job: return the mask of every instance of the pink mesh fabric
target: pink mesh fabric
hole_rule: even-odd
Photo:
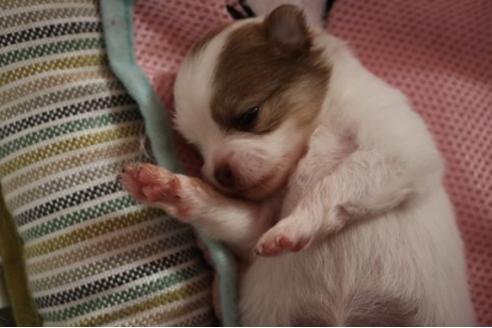
[[[374,0],[370,2],[347,0],[337,0],[329,17],[329,30],[347,41],[370,70],[406,93],[430,127],[448,164],[447,186],[458,214],[459,224],[466,244],[471,288],[479,324],[492,326],[492,83],[492,1],[486,0],[467,1],[429,0]],[[135,37],[138,63],[144,70],[168,110],[172,111],[172,85],[179,63],[193,42],[212,29],[230,20],[224,8],[224,0],[137,0],[135,10]],[[200,165],[198,154],[176,134],[178,151],[187,171],[196,174]]]
[[[383,0],[363,1],[337,0],[329,17],[329,31],[348,42],[362,61],[371,71],[402,90],[409,96],[415,108],[424,118],[430,127],[447,162],[446,185],[456,209],[462,234],[465,239],[472,296],[480,324],[492,325],[492,94],[492,0],[459,1],[437,0],[433,1],[423,0]]]
[[[172,99],[174,79],[181,61],[194,42],[203,37],[206,33],[232,20],[226,11],[224,0],[209,0],[205,1],[187,0],[137,0],[134,11],[135,41],[137,62],[149,78],[152,86],[170,113],[174,111]],[[201,166],[201,160],[196,150],[188,145],[181,136],[175,133],[177,151],[186,171],[191,174],[197,175]]]

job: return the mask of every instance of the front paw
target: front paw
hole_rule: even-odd
[[[161,208],[169,214],[178,218],[184,221],[190,216],[191,203],[181,180],[181,177],[171,172],[164,168],[150,164],[137,164],[135,165],[126,165],[121,175],[121,182],[124,188],[137,200],[148,204],[152,206]]]
[[[255,248],[255,254],[262,256],[274,256],[286,252],[298,252],[309,246],[313,238],[313,235],[305,231],[297,221],[293,218],[288,217],[280,221],[263,235],[260,239]]]

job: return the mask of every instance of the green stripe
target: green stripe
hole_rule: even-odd
[[[134,317],[138,314],[152,309],[158,307],[173,303],[180,300],[190,298],[191,296],[206,290],[210,289],[211,280],[209,275],[206,275],[201,278],[193,282],[189,282],[185,285],[175,290],[167,292],[147,300],[142,300],[139,302],[122,309],[94,317],[89,317],[83,318],[75,325],[82,326],[101,326],[123,318],[129,318]],[[203,304],[204,308],[210,307],[210,304]]]
[[[200,263],[193,262],[191,266],[182,269],[176,272],[158,279],[124,290],[120,292],[102,296],[66,309],[60,311],[48,312],[42,314],[45,321],[64,321],[79,316],[87,314],[93,311],[115,306],[126,302],[133,301],[139,298],[161,291],[169,293],[167,289],[177,284],[184,282],[197,276],[204,271],[204,266]]]
[[[59,42],[49,43],[21,49],[14,50],[3,54],[0,57],[0,67],[2,67],[14,63],[26,60],[30,60],[45,56],[47,56],[64,53],[83,50],[104,48],[104,43],[102,38],[98,37],[92,37],[94,38],[72,39]]]
[[[28,268],[29,275],[34,276],[49,272],[63,267],[67,267],[75,265],[98,254],[116,251],[129,245],[141,243],[147,239],[152,239],[168,231],[174,231],[178,229],[182,229],[183,225],[175,220],[171,220],[164,216],[161,216],[150,222],[144,224],[140,227],[124,230],[110,238],[102,238],[97,241],[75,247],[42,259],[33,259]],[[155,223],[162,223],[164,227],[162,230],[155,229]]]
[[[60,235],[48,240],[26,247],[25,248],[25,257],[29,259],[38,256],[59,250],[60,249],[95,238],[99,236],[103,235],[137,225],[141,223],[157,219],[163,215],[162,211],[151,208],[146,208],[137,210],[131,213],[116,216],[110,219],[104,221],[100,221],[85,227]]]
[[[77,283],[83,283],[87,278],[94,277],[105,272],[109,269],[118,270],[116,269],[131,266],[138,261],[152,261],[155,256],[162,257],[163,250],[172,249],[176,249],[182,246],[190,247],[194,242],[194,236],[189,229],[185,226],[179,231],[165,232],[165,223],[160,220],[155,220],[158,221],[149,228],[159,231],[158,238],[150,243],[141,244],[140,246],[118,252],[100,259],[93,259],[93,261],[78,266],[72,267],[68,270],[46,276],[35,280],[31,279],[30,285],[33,292],[48,291],[52,293],[59,291],[60,286],[72,287]]]
[[[63,215],[43,224],[32,227],[32,228],[20,233],[22,239],[26,242],[63,229],[76,224],[103,216],[123,210],[136,205],[136,202],[128,195],[127,195],[104,202],[89,208],[85,208],[79,211],[73,212]]]
[[[45,129],[28,134],[13,140],[0,147],[0,159],[1,159],[16,151],[19,151],[36,143],[51,139],[71,133],[104,127],[110,125],[123,123],[142,119],[139,114],[133,107],[120,112],[103,114],[97,117],[91,117],[65,123],[60,125],[49,127]]]

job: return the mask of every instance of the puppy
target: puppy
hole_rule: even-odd
[[[450,203],[442,184],[443,166],[441,157],[424,122],[412,109],[403,94],[367,71],[340,40],[307,25],[301,10],[285,4],[262,19],[251,19],[237,22],[207,37],[193,48],[182,64],[175,85],[176,126],[189,142],[197,146],[204,158],[203,174],[204,180],[172,173],[162,168],[148,164],[126,167],[122,181],[127,190],[137,199],[164,210],[181,221],[197,226],[211,237],[229,246],[247,267],[240,280],[240,314],[243,325],[252,326],[317,325],[468,326],[475,322],[467,285],[463,247]]]

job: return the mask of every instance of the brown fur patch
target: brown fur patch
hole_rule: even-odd
[[[190,54],[191,56],[195,55],[205,48],[212,39],[225,29],[228,25],[221,25],[207,32],[203,37],[193,44],[192,49],[191,47]]]
[[[300,54],[311,46],[311,40],[309,36],[309,32],[303,12],[296,7],[291,5],[283,5],[278,7],[265,19],[264,23],[268,39],[276,43],[283,51]]]
[[[292,318],[290,325],[294,327],[319,327],[336,326],[336,322],[335,318],[328,308],[321,311],[316,311],[308,310]]]
[[[357,295],[353,298],[349,306],[346,321],[342,325],[349,326],[413,326],[420,325],[416,321],[416,316],[418,309],[416,302],[402,299],[398,297],[387,296],[383,296],[372,293],[365,293]]]
[[[266,133],[275,129],[290,115],[295,115],[301,125],[308,124],[312,122],[319,112],[324,98],[330,73],[330,69],[321,61],[321,51],[312,49],[310,45],[301,44],[305,49],[294,54],[285,51],[269,38],[269,25],[254,22],[243,26],[232,32],[227,41],[220,56],[215,74],[214,94],[211,101],[212,116],[216,122],[226,130],[238,128],[234,125],[235,119],[250,108],[256,106],[261,106],[258,119],[248,132],[259,133]]]

